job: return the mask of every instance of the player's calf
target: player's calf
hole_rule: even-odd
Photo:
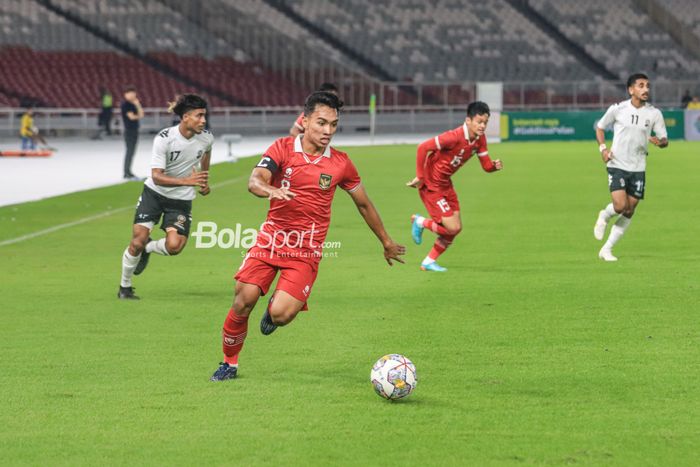
[[[265,335],[271,334],[277,327],[289,324],[296,316],[304,305],[304,303],[296,299],[283,291],[278,291],[271,298],[261,320],[260,325],[261,332]]]
[[[141,256],[137,265],[134,271],[134,275],[140,275],[144,271],[148,264],[150,257],[150,253],[148,250],[147,246],[151,239],[149,236],[146,248],[142,250]]]

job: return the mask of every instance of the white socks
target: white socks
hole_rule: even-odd
[[[146,246],[145,251],[148,253],[156,253],[161,255],[168,256],[169,254],[165,246],[166,242],[166,238],[162,238],[156,241],[150,241]]]
[[[123,255],[122,262],[122,266],[121,287],[131,287],[132,283],[131,281],[133,274],[133,272],[138,264],[141,257],[141,255],[133,256],[129,253],[128,246]]]
[[[416,219],[416,223],[419,227],[424,228],[424,225],[425,217],[421,216],[416,216],[415,221]]]
[[[631,221],[631,219],[624,216],[620,215],[618,219],[612,227],[608,238],[602,249],[608,251],[612,250],[613,246],[618,242],[627,229]]]
[[[618,214],[614,209],[612,203],[609,203],[604,210],[601,211],[601,218],[607,223],[610,219]]]

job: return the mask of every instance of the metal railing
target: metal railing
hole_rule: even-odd
[[[364,81],[354,88],[351,83],[345,83],[343,98],[351,104],[344,109],[343,125],[361,132],[369,125],[368,105],[371,93],[377,94],[377,131],[403,129],[412,130],[426,127],[426,123],[437,128],[462,119],[468,102],[476,99],[476,83],[368,83]],[[604,109],[611,103],[626,99],[625,83],[605,81],[579,81],[575,82],[503,82],[503,111],[528,110],[565,110]],[[211,126],[217,132],[237,132],[253,134],[278,133],[288,130],[301,109],[301,104],[297,107],[220,107],[210,109]],[[35,108],[35,125],[45,132],[57,134],[88,134],[96,131],[99,109],[67,108]],[[654,105],[661,108],[678,108],[685,90],[700,96],[700,80],[692,81],[652,82],[651,94]],[[141,122],[142,132],[156,131],[172,124],[174,118],[163,108],[147,108],[145,117]],[[19,130],[20,118],[26,109],[16,108],[0,108],[0,135],[16,135]],[[118,109],[114,111],[113,127],[118,133],[121,125]]]

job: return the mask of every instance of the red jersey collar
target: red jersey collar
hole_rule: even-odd
[[[299,134],[295,139],[294,144],[294,152],[298,153],[305,154],[302,147],[301,140],[301,139],[303,135]],[[331,148],[329,143],[324,150],[322,157],[330,158],[331,156]]]
[[[472,142],[469,138],[469,132],[465,122],[463,125],[464,136],[467,141],[470,145],[477,141],[478,140],[480,136],[478,135],[476,136],[474,141]]]

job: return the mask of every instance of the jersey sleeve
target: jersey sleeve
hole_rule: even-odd
[[[344,174],[342,179],[339,184],[342,189],[347,191],[352,192],[358,189],[361,184],[361,180],[358,172],[352,161],[348,157],[347,161]]]
[[[152,156],[151,167],[153,169],[165,169],[167,163],[168,137],[163,135],[163,133],[159,133],[154,139]]]
[[[273,175],[277,173],[279,169],[283,164],[284,158],[284,154],[282,142],[282,139],[277,139],[265,152],[256,166],[257,167],[268,169]]]
[[[479,143],[477,146],[477,155],[479,158],[486,157],[489,155],[487,141],[485,135],[484,135],[479,138]]]
[[[664,118],[661,112],[657,110],[653,125],[652,130],[655,136],[661,139],[667,138],[667,131]]]
[[[453,131],[448,131],[425,141],[419,145],[417,149],[416,166],[416,177],[423,180],[425,174],[424,174],[426,162],[429,155],[443,149],[451,149],[458,141],[455,137]]]
[[[485,135],[479,138],[479,142],[477,146],[477,153],[478,159],[481,165],[483,170],[487,172],[493,172],[497,170],[491,159],[488,152],[488,148],[486,139]]]
[[[207,145],[205,152],[211,152],[215,139],[213,133],[212,133],[209,131],[207,131],[208,138]]]
[[[605,130],[606,128],[614,123],[616,117],[618,105],[613,103],[608,109],[601,119],[598,122],[596,126],[601,130]]]

